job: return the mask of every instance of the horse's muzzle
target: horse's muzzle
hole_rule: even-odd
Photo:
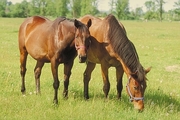
[[[133,101],[134,105],[134,108],[138,110],[140,112],[142,112],[144,108],[144,104],[143,100],[138,100],[140,101]]]
[[[84,55],[84,56],[79,55],[79,63],[83,63],[86,62],[87,56],[88,55]]]

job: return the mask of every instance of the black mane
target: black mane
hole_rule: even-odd
[[[109,28],[107,32],[107,36],[113,48],[114,52],[118,54],[124,63],[129,69],[131,72],[131,74],[136,73],[137,77],[139,81],[144,81],[146,79],[145,74],[145,73],[144,69],[140,63],[139,58],[134,45],[128,38],[125,33],[123,29],[119,24],[119,23],[116,18],[112,15],[110,13],[104,20],[108,22]]]

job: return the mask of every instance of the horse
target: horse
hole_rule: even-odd
[[[21,91],[24,95],[26,90],[25,85],[26,64],[28,53],[32,57],[37,61],[34,70],[35,79],[36,87],[36,94],[40,94],[40,81],[41,71],[45,63],[51,63],[51,69],[54,82],[53,81],[54,95],[54,103],[58,105],[58,89],[60,83],[58,77],[58,68],[59,64],[64,64],[64,89],[63,93],[64,97],[67,97],[68,93],[69,78],[70,78],[72,66],[73,66],[74,60],[77,55],[79,56],[79,62],[82,63],[86,61],[87,55],[86,51],[87,44],[89,40],[90,35],[89,28],[91,25],[91,20],[89,20],[86,25],[82,23],[76,19],[72,20],[64,17],[60,17],[52,21],[42,16],[31,16],[33,17],[26,18],[24,22],[20,25],[18,38],[20,55],[20,73],[22,81]]]
[[[124,72],[126,73],[128,80],[126,87],[127,92],[130,97],[131,102],[133,102],[135,108],[141,111],[144,107],[144,101],[143,103],[145,88],[146,90],[146,79],[147,81],[146,75],[150,70],[152,68],[144,69],[144,68],[141,64],[136,50],[134,45],[128,38],[126,34],[126,31],[122,23],[117,20],[112,14],[109,14],[109,15],[102,20],[102,19],[90,15],[86,15],[78,19],[83,23],[87,22],[88,18],[92,20],[92,24],[89,30],[90,30],[91,36],[92,36],[87,53],[87,64],[86,68],[84,72],[84,76],[83,80],[84,84],[84,97],[85,99],[89,99],[89,95],[88,91],[89,87],[89,82],[91,78],[91,74],[94,69],[96,64],[100,64],[101,68],[102,75],[104,86],[103,84],[103,89],[105,96],[107,99],[110,88],[110,84],[108,74],[108,69],[111,67],[115,67],[116,71],[117,85],[117,98],[119,99],[121,98],[121,94],[123,87],[122,83],[122,79]]]

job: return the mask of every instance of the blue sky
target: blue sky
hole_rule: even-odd
[[[133,10],[138,7],[142,7],[144,11],[145,9],[146,11],[146,7],[144,5],[145,2],[150,0],[130,0],[129,1],[129,6],[131,10]],[[99,10],[108,11],[110,9],[109,4],[110,0],[98,0],[98,8]],[[174,2],[176,2],[179,0],[163,0],[167,3],[165,4],[164,5],[164,10],[167,11],[171,9],[173,9]],[[23,1],[21,0],[8,0],[11,1],[14,3]]]

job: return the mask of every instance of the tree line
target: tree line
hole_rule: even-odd
[[[129,0],[110,0],[109,5],[111,7],[109,11],[99,11],[98,8],[98,0],[28,0],[24,0],[20,3],[16,3],[14,4],[9,0],[0,0],[0,17],[27,17],[35,15],[50,16],[54,17],[61,16],[65,16],[73,18],[77,18],[86,14],[89,14],[97,16],[102,16],[102,17],[110,13],[113,13],[118,19],[125,20],[138,20],[142,19],[147,20],[153,20],[153,19],[162,21],[163,20],[180,20],[180,0],[179,0],[173,4],[177,8],[168,11],[164,11],[163,6],[167,3],[163,1],[165,0],[150,0],[145,2],[144,4],[147,10],[143,11],[142,7],[138,7],[134,10],[130,10],[129,5]]]

